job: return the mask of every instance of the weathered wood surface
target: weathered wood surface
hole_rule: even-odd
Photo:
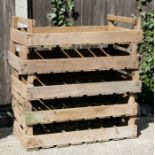
[[[33,20],[21,17],[13,16],[12,19],[13,17],[12,27],[16,29],[17,29],[19,24],[24,24],[26,27],[28,32],[31,32],[29,33],[33,32],[33,26],[35,26],[35,20]]]
[[[21,141],[24,147],[28,149],[33,148],[37,148],[41,147],[42,148],[46,148],[56,146],[61,146],[71,144],[79,144],[84,142],[89,143],[87,142],[106,141],[112,139],[130,138],[135,138],[137,135],[137,127],[136,125],[132,126],[117,127],[105,128],[95,129],[87,130],[75,131],[59,133],[51,134],[38,135],[28,136],[23,132],[21,128],[17,122],[15,122],[14,127],[14,131],[17,136]]]
[[[86,32],[88,31],[82,32],[70,32],[68,27],[68,31],[67,32],[59,33],[47,33],[49,32],[43,33],[30,33],[22,32],[18,30],[14,29],[11,30],[11,40],[15,42],[23,45],[33,47],[33,46],[48,45],[46,46],[54,45],[77,44],[97,44],[102,43],[106,44],[117,43],[139,42],[141,42],[143,38],[142,31],[140,30],[130,30],[112,31],[100,31]]]
[[[75,25],[102,25],[107,23],[107,22],[106,18],[107,14],[114,14],[123,16],[127,16],[131,17],[131,15],[137,14],[137,2],[134,0],[74,0],[75,6],[75,11],[78,12],[79,16],[75,21]],[[0,87],[0,99],[0,104],[7,104],[11,101],[10,100],[11,97],[9,92],[10,90],[10,83],[9,78],[7,61],[6,60],[7,56],[7,52],[9,48],[9,37],[11,21],[11,16],[14,15],[15,6],[14,1],[16,0],[1,0],[0,11],[0,21],[4,22],[1,22],[0,36]],[[48,26],[49,24],[47,17],[46,19],[47,13],[51,10],[50,1],[48,0],[37,0],[33,1],[33,12],[32,12],[34,19],[36,19],[38,27],[39,26]],[[152,0],[146,7],[147,11],[153,10],[153,6],[154,1]]]
[[[0,105],[2,105],[9,104],[10,102],[11,97],[10,92],[10,77],[10,69],[8,64],[7,63],[7,53],[9,49],[10,39],[10,30],[11,20],[11,16],[14,15],[15,11],[15,0],[1,0],[0,3]]]
[[[126,116],[135,116],[137,113],[137,108],[136,104],[133,104],[133,106],[131,106],[127,104],[123,105],[124,104],[120,105],[119,104],[117,105],[109,105],[95,106],[89,107],[73,108],[56,110],[38,111],[31,112],[27,112],[25,115],[26,125],[27,125],[46,124],[56,122],[73,121],[77,120],[81,120],[86,119],[84,120],[90,119],[101,118],[114,117],[118,117],[123,115]]]
[[[106,18],[107,14],[114,14],[122,16],[126,16],[130,17],[133,15],[138,15],[137,6],[138,6],[138,2],[134,0],[74,0],[76,16],[75,24],[78,25],[102,25],[107,23],[107,22]],[[39,26],[45,26],[49,25],[49,22],[47,17],[47,13],[50,12],[51,8],[51,6],[49,0],[44,0],[44,2],[41,1],[43,0],[35,0],[33,3],[33,15],[34,19],[36,19],[38,27]],[[147,10],[153,10],[153,6],[154,1],[153,0],[147,4],[146,9]]]
[[[137,80],[129,81],[125,81],[105,82],[88,83],[80,84],[74,84],[62,85],[46,86],[42,86],[34,87],[28,86],[21,81],[16,78],[17,77],[12,76],[12,87],[19,93],[28,100],[33,100],[42,98],[45,99],[60,98],[71,97],[69,96],[76,97],[80,97],[84,95],[92,96],[101,94],[102,95],[115,94],[113,93],[120,94],[128,92],[135,93],[142,91],[141,90],[141,81]]]
[[[133,18],[127,17],[118,16],[112,15],[108,15],[107,18],[109,20],[115,22],[127,23],[135,25],[137,20]]]
[[[31,112],[32,110],[32,104],[20,95],[17,91],[12,88],[12,90],[11,90],[14,100],[19,101],[17,102],[16,102],[18,107],[22,107],[20,109],[20,112],[24,114],[26,112]]]
[[[51,59],[32,60],[23,60],[13,54],[14,53],[9,52],[9,63],[13,68],[17,70],[19,74],[25,74],[44,73],[48,73],[55,72],[53,73],[69,72],[88,71],[103,70],[107,70],[112,69],[116,70],[121,69],[138,69],[138,58],[136,55],[132,56],[123,56],[103,57],[97,57],[85,58],[59,59],[55,59],[49,60]]]

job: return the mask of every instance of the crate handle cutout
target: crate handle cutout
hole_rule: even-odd
[[[33,27],[35,26],[36,22],[37,21],[33,20],[22,17],[13,16],[12,19],[13,23],[12,21],[12,26],[15,30],[16,29],[21,26],[18,25],[20,24],[24,24],[25,26],[26,28],[27,26],[27,31],[31,33],[33,32]]]
[[[130,24],[135,27],[133,28],[135,29],[141,29],[141,25],[140,27],[141,23],[141,18],[140,17],[136,18],[126,17],[114,15],[110,14],[111,15],[107,15],[108,24],[110,27],[114,27],[115,25],[115,23],[122,23]]]

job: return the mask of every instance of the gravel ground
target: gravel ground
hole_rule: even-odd
[[[143,117],[145,118],[140,118],[139,125],[139,135],[137,139],[127,139],[123,140],[100,143],[87,144],[77,145],[67,147],[57,148],[43,149],[36,151],[25,151],[16,137],[15,137],[10,128],[5,128],[0,129],[0,155],[153,155],[153,147],[154,127],[153,118],[151,117]]]

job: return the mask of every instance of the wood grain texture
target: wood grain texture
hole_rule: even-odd
[[[22,96],[26,98],[27,97],[26,86],[23,82],[19,81],[13,74],[11,77],[12,86],[12,90],[13,89],[18,93],[22,95]]]
[[[10,32],[11,20],[11,16],[14,15],[15,11],[15,0],[1,0],[0,3],[0,105],[5,105],[10,103],[11,102],[10,87],[10,70],[9,66],[7,62],[7,53],[10,47],[9,48],[10,40]]]
[[[74,2],[75,9],[74,10],[75,14],[74,21],[75,25],[82,25],[82,7],[80,7],[84,4],[83,3],[82,1],[84,0],[76,0],[72,1]]]
[[[31,44],[31,41],[32,33],[28,33],[17,30],[18,29],[11,28],[11,39],[12,41],[22,45],[28,46],[27,45]]]
[[[12,76],[12,87],[19,93],[28,100],[33,100],[42,98],[44,99],[63,98],[71,96],[74,97],[80,97],[84,95],[93,96],[101,94],[102,95],[115,94],[113,93],[120,94],[128,92],[135,93],[142,91],[141,90],[141,81],[136,80],[130,81],[126,81],[106,82],[100,82],[92,83],[76,84],[60,85],[48,86],[44,86],[32,87],[28,86],[21,81],[16,78],[17,77]]]
[[[82,20],[82,25],[92,25],[91,22],[91,0],[82,0],[82,7],[81,5],[82,9],[81,7],[82,17],[83,15]],[[85,20],[86,19],[88,20]]]
[[[99,31],[87,32],[87,30],[84,32],[69,32],[69,28],[67,32],[59,33],[27,33],[12,29],[11,34],[12,32],[11,37],[12,41],[13,41],[26,46],[31,46],[50,45],[55,45],[74,44],[97,44],[102,43],[107,44],[116,43],[120,43],[137,42],[135,43],[141,42],[143,38],[142,31],[140,30],[130,30],[108,31]]]
[[[51,10],[51,5],[49,0],[43,0],[45,1],[40,0],[36,0],[34,1],[33,2],[33,7],[32,5],[33,11],[33,18],[36,19],[37,23],[37,25],[41,26],[45,26],[49,25],[49,19],[48,21],[47,15]]]
[[[100,94],[105,95],[116,93],[116,94],[120,94],[128,92],[137,93],[137,92],[141,92],[141,81],[121,81],[119,82],[101,82],[95,83],[77,84],[72,84],[64,86],[63,85],[51,86],[47,86],[31,88],[31,87],[27,89],[27,98],[31,100],[41,98],[63,98],[71,96],[74,97],[79,97],[85,95],[92,96]],[[42,93],[43,92],[45,93]]]
[[[133,15],[138,15],[137,11],[137,2],[134,0],[91,0],[91,6],[89,3],[89,10],[88,13],[87,9],[83,15],[83,9],[86,5],[87,2],[84,0],[75,0],[75,11],[79,12],[80,17],[79,15],[77,22],[75,22],[75,25],[83,25],[82,20],[86,23],[90,23],[92,25],[96,25],[101,24],[108,21],[106,19],[107,14],[114,14],[118,15],[131,17]],[[10,84],[9,75],[7,61],[6,62],[7,56],[7,52],[9,48],[9,37],[11,21],[11,16],[14,15],[15,10],[14,7],[14,1],[16,0],[1,0],[0,11],[0,17],[1,23],[0,36],[0,56],[0,88],[0,100],[0,104],[5,104],[10,102],[11,95],[8,93],[10,90],[9,82]],[[51,10],[51,8],[49,0],[36,0],[34,1],[33,2],[33,15],[34,19],[36,19],[38,27],[39,26],[45,26],[49,25],[48,19],[46,17],[47,13]],[[148,3],[148,5],[144,9],[148,11],[153,10],[154,2],[155,1],[152,1]]]
[[[95,25],[102,24],[108,21],[106,19],[107,14],[114,14],[118,15],[131,17],[133,15],[138,15],[137,8],[137,2],[134,0],[74,0],[75,10],[79,15],[77,19],[74,21],[75,25]],[[47,13],[51,10],[50,7],[53,7],[50,4],[49,0],[44,0],[44,2],[41,0],[35,0],[33,3],[33,18],[37,20],[37,24],[41,26],[45,26],[49,25],[48,19],[46,17]],[[154,1],[152,0],[152,1],[147,3],[148,5],[144,9],[148,11],[153,10],[153,6]],[[124,25],[127,26],[129,25]]]
[[[121,69],[138,69],[138,63],[137,56],[124,56],[104,57],[84,58],[63,59],[49,60],[51,59],[37,60],[22,60],[10,52],[9,55],[9,63],[13,68],[17,70],[19,74],[25,74],[44,73],[48,73],[55,72],[53,73],[69,72],[88,71],[103,70],[107,70],[112,69],[116,70]]]
[[[56,122],[72,121],[79,120],[83,120],[99,118],[115,117],[118,117],[123,115],[126,116],[135,116],[137,113],[137,107],[135,103],[133,106],[131,106],[127,104],[121,105],[117,104],[119,105],[108,105],[96,106],[88,107],[74,108],[55,110],[39,111],[31,112],[27,112],[25,118],[26,122],[26,126],[27,125],[46,124]],[[80,112],[80,116],[79,114]]]
[[[119,16],[113,15],[109,15],[108,14],[107,19],[111,21],[118,22],[127,23],[135,25],[136,23],[136,19],[132,18]]]
[[[22,71],[21,68],[25,67],[22,65],[22,61],[19,59],[21,58],[19,58],[10,52],[9,51],[8,58],[9,65],[11,65],[11,67],[12,67],[18,71],[20,73]]]
[[[23,111],[23,110],[19,104],[20,104],[14,97],[12,100],[12,107],[16,121],[20,124],[23,128],[24,133],[28,135],[33,135],[33,126],[27,126],[26,123],[25,117],[26,111]]]
[[[24,147],[28,149],[33,148],[40,148],[38,147],[46,148],[50,147],[55,146],[70,144],[78,144],[84,142],[86,142],[105,141],[112,139],[131,138],[135,137],[135,136],[137,133],[137,127],[135,126],[114,127],[108,128],[95,129],[87,130],[75,131],[67,132],[52,134],[51,134],[28,136],[24,133],[20,127],[17,122],[15,122],[14,127],[14,131],[17,136],[21,141]]]
[[[23,114],[27,112],[31,112],[32,108],[32,107],[31,103],[20,95],[16,90],[12,88],[11,92],[14,99],[15,100],[19,101],[18,102],[18,104],[20,104],[21,109],[21,113],[23,113]]]

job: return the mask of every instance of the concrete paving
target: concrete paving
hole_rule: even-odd
[[[0,155],[153,155],[153,151],[154,127],[153,118],[149,117],[143,117],[145,118],[140,118],[139,125],[139,134],[138,138],[134,139],[127,139],[123,140],[106,142],[100,143],[87,144],[77,145],[67,147],[57,148],[43,149],[36,151],[25,151],[18,140],[14,135],[11,130],[12,129],[0,129]]]

